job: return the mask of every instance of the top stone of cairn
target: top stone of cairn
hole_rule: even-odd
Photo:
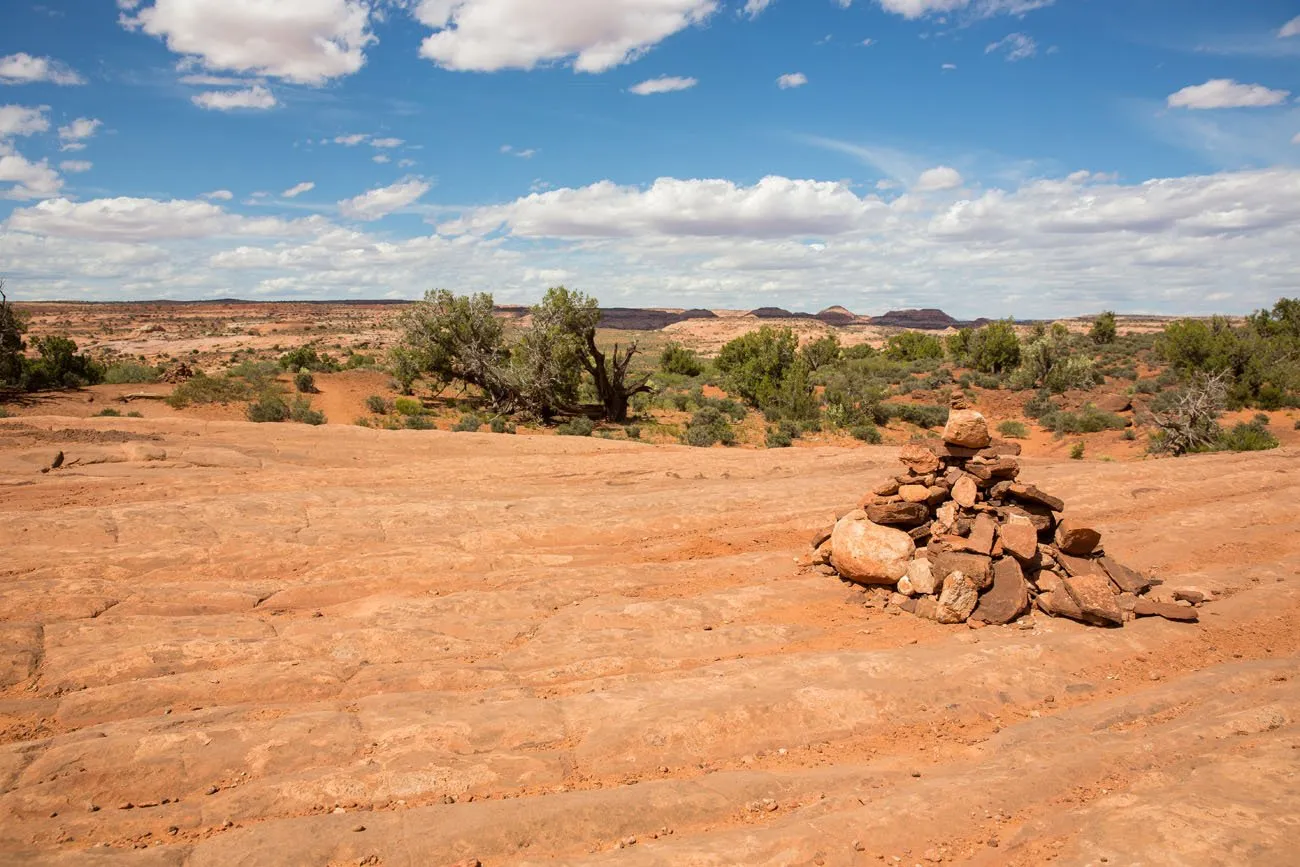
[[[943,433],[943,440],[950,445],[972,448],[985,448],[991,443],[991,437],[987,422],[983,415],[977,411],[965,409],[952,409]]]

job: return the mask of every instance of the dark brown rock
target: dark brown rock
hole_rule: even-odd
[[[923,524],[908,531],[909,536],[918,544],[925,544],[932,534],[931,524],[927,523]]]
[[[959,446],[955,444],[936,441],[927,443],[927,447],[938,457],[945,460],[965,460],[977,456],[981,450],[976,448]]]
[[[932,574],[937,582],[942,583],[948,575],[959,571],[966,575],[980,589],[987,588],[992,582],[992,561],[990,557],[969,552],[948,550],[935,554],[931,548],[930,558]]]
[[[1152,585],[1151,580],[1107,556],[1102,556],[1098,561],[1116,588],[1122,592],[1140,595],[1149,590]]]
[[[913,527],[928,521],[930,516],[929,510],[923,503],[900,503],[872,504],[866,508],[867,515],[870,521],[880,525]]]
[[[1055,537],[1058,547],[1067,554],[1078,556],[1086,556],[1093,553],[1097,548],[1101,540],[1100,532],[1072,518],[1065,517],[1059,522],[1056,529]]]
[[[970,461],[966,464],[966,472],[984,482],[990,482],[995,479],[1006,480],[1014,479],[1019,473],[1020,469],[1019,461],[1015,457],[1009,456],[1004,456],[991,459],[981,458]]]
[[[936,597],[932,596],[923,596],[916,600],[913,613],[917,616],[925,619],[936,620],[938,611],[938,601]]]
[[[1065,506],[1064,501],[1040,490],[1036,486],[1017,482],[1012,485],[1009,490],[1010,495],[1020,501],[1039,504],[1047,507],[1057,512],[1063,511]]]
[[[834,529],[834,523],[816,532],[812,538],[811,542],[811,546],[814,550],[818,548],[825,542],[830,539]]]
[[[1118,604],[1108,579],[1101,573],[1068,578],[1062,582],[1066,592],[1082,612],[1085,619],[1100,625],[1110,625],[1123,626],[1123,613]]]
[[[1058,617],[1063,617],[1080,621],[1084,619],[1082,611],[1063,588],[1040,593],[1035,600],[1037,607],[1049,616]]]
[[[999,439],[993,439],[988,447],[979,451],[978,456],[983,457],[1018,456],[1022,453],[1022,448],[1020,444],[1015,442]]]
[[[1134,614],[1139,617],[1158,616],[1171,621],[1190,622],[1198,622],[1199,618],[1197,610],[1192,607],[1160,602],[1139,598],[1133,608]]]
[[[1004,480],[996,483],[988,489],[987,495],[990,500],[1002,500],[1007,496],[1012,482],[1008,480]]]
[[[1041,534],[1048,534],[1054,530],[1056,522],[1055,513],[1048,507],[1035,503],[1019,503],[1019,504],[1000,507],[997,508],[997,513],[1004,522],[1014,515],[1022,516],[1029,519],[1037,532]]]
[[[1020,567],[1016,560],[1011,558],[1003,558],[994,562],[992,586],[981,595],[977,606],[972,614],[971,619],[997,625],[1008,624],[1025,611],[1029,603],[1028,587]]]

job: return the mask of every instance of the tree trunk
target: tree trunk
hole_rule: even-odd
[[[651,391],[648,382],[648,376],[629,386],[626,379],[628,366],[637,349],[634,342],[621,354],[616,343],[612,355],[612,371],[605,356],[595,344],[595,333],[593,329],[586,334],[587,356],[582,361],[593,378],[596,390],[604,409],[604,417],[608,421],[620,424],[627,422],[630,400],[635,394]]]

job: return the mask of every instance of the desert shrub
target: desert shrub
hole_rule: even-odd
[[[274,385],[281,371],[275,362],[259,361],[252,359],[246,359],[229,368],[226,372],[226,377],[242,379],[248,383],[251,391],[258,392],[276,389]]]
[[[726,446],[735,443],[735,435],[729,418],[715,407],[707,406],[696,411],[687,425],[683,438],[686,444],[698,447],[708,447],[720,442]]]
[[[723,346],[715,363],[728,382],[729,389],[756,408],[763,409],[774,403],[785,379],[796,364],[798,345],[797,338],[792,329],[763,326],[759,330],[742,335]]]
[[[991,323],[969,332],[964,342],[966,351],[957,359],[984,373],[1000,373],[1012,371],[1019,365],[1021,356],[1021,345],[1012,320]]]
[[[517,430],[516,425],[503,417],[497,416],[492,419],[489,424],[489,428],[493,433],[500,434],[516,434]]]
[[[1060,434],[1094,433],[1106,430],[1121,430],[1127,427],[1127,421],[1119,415],[1101,410],[1089,403],[1076,412],[1058,411],[1041,416],[1039,421],[1043,426]]]
[[[423,405],[418,399],[406,397],[399,397],[393,402],[393,407],[397,414],[405,416],[418,415],[423,414],[425,410]]]
[[[452,428],[453,431],[460,432],[477,432],[483,425],[483,421],[478,415],[471,413],[464,413]]]
[[[127,417],[132,418],[143,418],[143,414],[138,411],[131,411],[126,414]]]
[[[1221,432],[1217,419],[1222,412],[1227,399],[1226,372],[1213,375],[1197,374],[1190,385],[1176,394],[1168,396],[1167,407],[1156,410],[1154,401],[1151,421],[1158,429],[1150,438],[1149,450],[1153,453],[1177,455],[1211,449]]]
[[[326,424],[326,418],[323,412],[313,409],[309,398],[298,396],[293,401],[290,407],[290,420],[299,423],[317,426]]]
[[[1300,419],[1297,419],[1294,424],[1293,429],[1295,430],[1300,431]]]
[[[432,420],[423,415],[409,415],[402,417],[402,427],[411,430],[433,430],[435,426]]]
[[[392,406],[384,397],[377,395],[371,395],[366,398],[366,408],[372,413],[383,415],[386,414],[392,410]]]
[[[250,403],[246,409],[246,417],[249,421],[259,423],[275,423],[288,421],[291,413],[291,407],[277,394],[264,394],[256,400]]]
[[[0,407],[0,419],[3,419],[12,417],[11,413],[4,407]]]
[[[135,361],[121,361],[110,365],[106,369],[104,375],[104,382],[111,384],[140,384],[157,382],[159,378],[159,372],[157,368]]]
[[[639,440],[642,434],[642,428],[638,425],[632,424],[625,427],[625,433],[628,439]]]
[[[923,428],[933,428],[943,426],[947,421],[949,412],[947,408],[935,405],[903,403],[891,403],[885,405],[890,418],[894,418],[911,423]]]
[[[894,360],[908,362],[930,359],[941,360],[944,356],[944,344],[938,337],[914,331],[906,331],[888,338],[885,355]]]
[[[1104,345],[1114,343],[1118,335],[1116,314],[1110,310],[1099,315],[1094,321],[1089,333],[1090,338],[1096,345]]]
[[[1069,454],[1070,459],[1075,460],[1082,460],[1085,453],[1085,444],[1082,440],[1072,444]]]
[[[376,358],[371,355],[357,353],[353,351],[348,356],[343,366],[345,370],[352,370],[362,368],[373,368],[376,364]]]
[[[1140,378],[1135,381],[1134,388],[1135,392],[1148,395],[1159,393],[1162,387],[1158,379]]]
[[[850,434],[856,439],[863,442],[871,444],[879,444],[884,440],[881,433],[874,423],[867,422],[853,426],[850,430]]]
[[[660,355],[659,366],[663,372],[688,377],[698,376],[703,370],[703,362],[695,351],[683,347],[680,343],[670,342],[665,346]]]
[[[1136,440],[1137,436],[1136,431],[1132,428],[1128,428],[1122,433],[1122,438],[1126,441],[1132,441]]]
[[[595,426],[591,419],[584,416],[577,416],[556,427],[556,433],[562,436],[568,436],[591,437],[595,429]]]
[[[1241,422],[1229,429],[1221,430],[1213,446],[1218,450],[1239,452],[1268,450],[1278,448],[1280,444],[1278,440],[1268,429],[1266,423],[1261,423],[1258,417],[1250,422]]]
[[[778,427],[769,427],[766,432],[765,441],[766,448],[787,448],[792,446],[794,438],[786,431]]]
[[[1010,382],[1014,388],[1042,388],[1054,393],[1062,393],[1068,390],[1089,388],[1100,383],[1102,379],[1091,359],[1074,353],[1068,330],[1054,327],[1022,350],[1020,364],[1012,375]]]
[[[200,375],[178,385],[165,401],[174,408],[183,408],[192,404],[210,404],[214,403],[227,404],[247,400],[251,390],[246,382],[230,377],[213,377]]]
[[[1008,420],[1002,422],[998,427],[998,431],[1001,436],[1008,438],[1026,438],[1029,434],[1028,428],[1024,423],[1013,420]]]
[[[37,358],[22,358],[23,367],[20,385],[26,391],[38,391],[59,388],[78,388],[103,382],[105,372],[103,366],[86,355],[79,353],[76,342],[63,336],[45,336],[34,339],[31,344],[37,351]]]
[[[98,417],[121,417],[121,412],[114,408],[105,408],[94,414]]]
[[[279,358],[279,367],[288,370],[299,370],[304,369],[315,372],[331,372],[339,370],[337,363],[327,355],[318,354],[315,348],[304,345],[288,351]]]
[[[310,394],[316,391],[314,375],[306,369],[301,369],[294,377],[294,382],[295,388],[299,393]]]
[[[832,333],[804,345],[800,350],[800,357],[804,362],[810,372],[815,372],[820,369],[835,364],[841,359],[842,351],[838,336]]]

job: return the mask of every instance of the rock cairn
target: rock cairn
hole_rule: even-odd
[[[1178,621],[1197,621],[1201,594],[1190,591],[1148,596],[1162,582],[1129,569],[1104,552],[1099,531],[1066,515],[1064,501],[1020,480],[1019,444],[992,439],[984,416],[970,409],[953,409],[940,442],[907,444],[899,456],[907,471],[873,489],[856,508],[813,538],[813,562],[846,580],[873,588],[902,610],[943,623],[1008,624],[1035,607],[1046,614],[1101,626],[1119,626],[1137,616],[1159,616]]]

